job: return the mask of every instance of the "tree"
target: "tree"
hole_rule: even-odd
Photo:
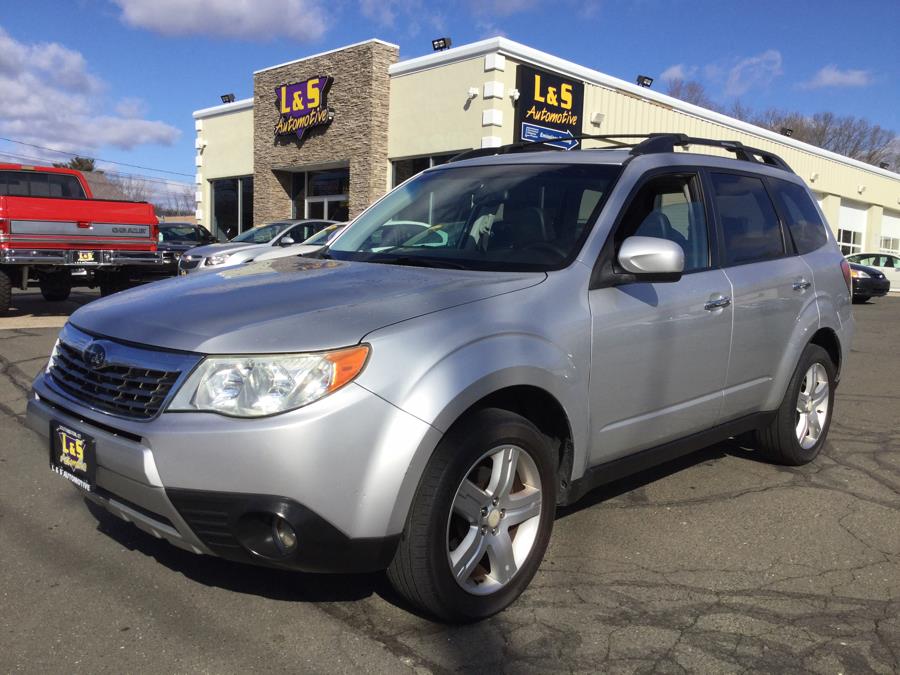
[[[126,199],[130,201],[149,201],[152,194],[151,185],[145,180],[137,176],[123,175],[118,176],[110,176],[110,181],[116,185],[122,192]]]
[[[769,109],[754,117],[751,121],[759,126],[781,133],[785,129],[791,129],[793,138],[854,159],[875,165],[893,161],[895,136],[893,132],[863,118],[850,115],[846,116],[838,116],[830,112],[819,112],[807,117],[801,113],[774,109]]]
[[[54,163],[53,166],[59,168],[69,168],[84,172],[91,172],[96,171],[94,158],[76,156],[67,162],[61,163]]]
[[[668,86],[666,92],[668,95],[688,103],[716,111],[720,110],[716,103],[709,97],[703,85],[699,82],[695,80],[685,80],[676,78],[668,81]]]

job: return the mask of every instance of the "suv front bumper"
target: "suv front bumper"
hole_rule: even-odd
[[[97,468],[94,492],[81,491],[87,498],[143,530],[187,550],[246,562],[311,571],[357,572],[383,569],[390,561],[405,520],[406,508],[418,481],[407,480],[421,449],[435,446],[440,435],[436,430],[353,383],[306,408],[268,418],[238,419],[207,413],[164,413],[148,423],[124,420],[84,408],[47,388],[42,375],[37,376],[27,412],[27,426],[42,436],[48,448],[51,421],[59,422],[94,437]],[[298,549],[286,557],[255,545],[261,534],[247,529],[267,528],[276,514],[289,522],[297,534]]]

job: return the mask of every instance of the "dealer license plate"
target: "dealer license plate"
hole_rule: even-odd
[[[76,251],[74,263],[98,263],[99,259],[98,252],[96,251]]]
[[[96,464],[95,441],[91,436],[55,421],[50,421],[50,466],[53,471],[85,490],[92,491],[95,484]]]

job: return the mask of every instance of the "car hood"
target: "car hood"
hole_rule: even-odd
[[[194,248],[198,248],[193,242],[187,241],[177,241],[160,242],[157,247],[157,251],[186,251]]]
[[[261,246],[257,244],[243,242],[226,242],[220,243],[197,246],[189,250],[192,255],[206,257],[234,250],[246,248],[253,246]]]
[[[84,306],[71,315],[70,322],[83,331],[111,338],[169,349],[216,354],[291,352],[329,349],[355,344],[374,330],[415,317],[535,285],[547,278],[543,273],[507,273],[464,271],[290,257],[162,281],[116,294]]]

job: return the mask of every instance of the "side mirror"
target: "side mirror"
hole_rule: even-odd
[[[279,240],[279,245],[283,247],[294,245],[295,243],[294,239],[289,236],[286,236]]]
[[[655,237],[633,236],[626,239],[621,245],[618,255],[618,264],[627,272],[635,276],[635,281],[663,282],[672,282],[677,281],[681,278],[684,267],[684,252],[680,245],[670,240]]]

